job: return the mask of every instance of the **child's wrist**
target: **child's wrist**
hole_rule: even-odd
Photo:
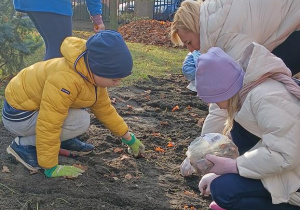
[[[130,138],[129,139],[125,139],[123,136],[122,141],[122,142],[129,146],[133,145],[135,143],[136,139],[134,135],[135,134],[129,134]]]
[[[122,139],[129,141],[132,139],[132,138],[129,132],[125,133],[122,137]]]

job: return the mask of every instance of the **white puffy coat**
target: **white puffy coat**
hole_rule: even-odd
[[[200,49],[201,53],[206,53],[212,47],[219,47],[231,56],[238,61],[243,53],[246,47],[253,42],[255,42],[264,46],[271,51],[276,47],[286,40],[291,33],[300,29],[300,0],[210,0],[202,3],[200,11]],[[225,110],[220,110],[216,104],[211,104],[209,112],[202,129],[202,134],[214,132],[220,133],[223,129],[227,114]]]
[[[235,116],[235,120],[248,131],[262,139],[249,151],[237,158],[237,163],[240,175],[246,177],[256,179],[261,179],[264,186],[270,193],[272,197],[272,202],[276,204],[284,202],[288,202],[300,206],[300,193],[295,193],[300,187],[300,99],[297,98],[288,91],[283,83],[269,78],[249,92],[240,110]],[[281,72],[287,75],[292,74],[283,61],[272,54],[263,46],[253,43],[245,51],[249,60],[246,59],[245,63],[241,63],[246,70],[244,84],[245,85],[260,78],[264,74],[268,72]]]

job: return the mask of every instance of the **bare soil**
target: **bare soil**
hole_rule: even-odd
[[[142,81],[133,86],[115,88],[110,90],[111,98],[120,115],[124,117],[133,132],[146,146],[145,157],[136,159],[129,155],[125,146],[118,137],[114,136],[106,129],[91,114],[91,126],[87,133],[81,136],[81,140],[86,141],[95,145],[95,149],[92,154],[74,159],[60,156],[60,164],[80,164],[88,167],[86,173],[76,179],[54,178],[46,178],[42,172],[32,174],[21,164],[17,162],[6,153],[6,149],[14,137],[1,125],[0,129],[2,144],[0,155],[1,167],[7,167],[10,172],[0,171],[0,209],[31,209],[55,210],[59,209],[74,210],[84,209],[135,210],[150,210],[189,209],[206,210],[211,199],[199,196],[198,184],[200,177],[194,176],[186,178],[179,175],[179,167],[185,156],[185,152],[188,146],[200,133],[203,120],[207,114],[207,106],[198,99],[195,94],[186,88],[187,82],[182,75],[169,75],[163,78],[150,77],[148,81]],[[160,152],[154,149],[158,147],[162,148]],[[174,146],[172,148],[169,142],[173,142]]]

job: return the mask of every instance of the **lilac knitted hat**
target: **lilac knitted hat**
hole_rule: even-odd
[[[222,49],[217,47],[214,47],[209,49],[207,53],[201,55],[198,59],[196,74],[196,84],[197,94],[199,98],[203,101],[207,103],[216,103],[228,100],[236,94],[243,87],[244,71],[238,64],[235,60],[225,53]]]

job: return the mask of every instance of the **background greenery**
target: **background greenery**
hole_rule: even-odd
[[[135,82],[141,80],[148,79],[148,75],[155,76],[163,76],[163,75],[176,73],[177,74],[181,73],[181,69],[183,60],[188,52],[186,49],[170,48],[165,47],[161,46],[148,45],[137,43],[127,43],[128,46],[133,58],[134,63],[133,68],[133,74],[128,77],[124,79],[123,85],[131,85]],[[44,46],[43,46],[33,54],[25,58],[26,67],[36,62],[43,60],[44,50]],[[72,35],[82,38],[87,39],[93,34],[87,32],[79,31],[74,31]]]

